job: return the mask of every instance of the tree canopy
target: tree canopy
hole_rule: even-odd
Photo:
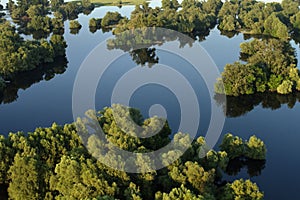
[[[55,123],[50,128],[38,128],[33,132],[25,134],[21,132],[11,133],[6,137],[0,136],[0,187],[7,187],[8,194],[10,199],[28,198],[33,199],[155,199],[221,199],[234,199],[238,198],[249,199],[261,199],[263,194],[256,185],[249,180],[238,180],[222,185],[215,184],[222,176],[220,172],[225,170],[230,160],[237,156],[245,156],[254,159],[265,159],[266,150],[263,142],[254,136],[245,142],[231,135],[226,135],[221,146],[221,151],[210,150],[203,158],[198,156],[200,147],[205,144],[204,138],[200,136],[190,144],[187,152],[172,164],[158,171],[138,174],[132,174],[110,168],[98,161],[91,153],[91,149],[102,150],[113,146],[103,143],[101,139],[96,139],[94,134],[86,138],[78,136],[75,124],[67,124],[61,127]],[[170,130],[166,122],[161,132],[152,138],[142,139],[130,137],[119,128],[112,114],[112,108],[106,108],[96,114],[99,124],[103,128],[105,136],[108,140],[121,148],[136,152],[145,152],[160,148],[170,142]],[[143,119],[139,111],[135,109],[125,110],[123,106],[115,105],[116,112],[130,115],[138,125],[156,128],[155,118]],[[175,142],[189,143],[189,134],[178,133],[173,136]],[[138,166],[145,169],[152,161],[143,159],[138,161]],[[165,155],[165,159],[177,153],[172,150]],[[107,161],[115,161],[111,154],[106,156]],[[241,148],[235,148],[236,140],[241,144]],[[82,144],[83,140],[88,140],[87,148]],[[119,164],[122,165],[122,157],[119,157]]]
[[[281,94],[287,94],[299,89],[299,71],[296,67],[297,62],[295,52],[295,50],[288,41],[284,41],[272,38],[268,38],[266,39],[255,39],[249,42],[245,42],[240,45],[241,49],[240,59],[246,62],[246,64],[239,62],[226,65],[220,79],[218,79],[214,89],[218,93],[224,93],[229,95],[237,96],[247,94],[253,94],[257,92],[262,92],[269,91],[274,92],[276,91]]]
[[[63,37],[59,37],[60,42],[53,39],[49,42],[45,40],[35,41],[29,41],[31,40],[24,41],[22,37],[17,33],[15,27],[8,22],[0,24],[0,41],[1,39],[0,48],[0,58],[2,62],[0,64],[0,74],[4,77],[10,77],[16,73],[33,70],[38,67],[40,64],[45,63],[53,62],[54,58],[58,56],[64,55],[66,44]],[[55,53],[53,48],[61,50],[59,51],[55,51]],[[55,34],[51,38],[57,37]]]

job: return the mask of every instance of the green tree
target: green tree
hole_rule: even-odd
[[[179,2],[177,1],[179,0],[171,0],[172,4],[172,6],[174,9],[178,9],[180,6]]]
[[[206,156],[200,164],[207,169],[220,169],[225,171],[229,161],[229,159],[226,152],[225,151],[221,151],[217,152],[213,150],[209,150],[206,155]]]
[[[203,167],[202,167],[196,162],[194,162],[194,163],[189,161],[185,163],[186,168],[183,171],[183,172],[187,178],[187,181],[201,194],[207,193],[211,193],[212,192],[212,188],[214,188],[213,184],[215,176],[215,170],[213,169],[209,171],[205,171]]]
[[[37,4],[39,5],[31,5],[26,12],[29,18],[33,18],[37,16],[43,16],[47,13],[47,9],[46,11],[42,4]]]
[[[118,24],[118,22],[122,19],[122,15],[121,17],[120,13],[116,12],[107,12],[105,16],[103,18],[101,22],[101,26],[104,27],[110,26]]]
[[[222,7],[223,4],[221,0],[205,0],[207,1],[203,1],[202,4],[202,9],[207,13],[214,13],[212,14],[217,15],[219,11]]]
[[[8,183],[7,171],[8,171],[13,162],[14,155],[15,153],[13,148],[11,148],[11,144],[9,140],[2,135],[0,135],[0,184],[4,184]],[[2,89],[0,85],[0,90]]]
[[[84,8],[88,8],[88,7],[92,6],[92,4],[90,0],[82,0],[82,5]]]
[[[7,76],[14,72],[19,71],[21,71],[25,66],[21,65],[23,61],[21,59],[22,55],[19,51],[23,43],[23,40],[17,32],[16,33],[15,27],[11,26],[9,22],[5,22],[5,23],[0,24],[0,57],[1,61],[0,66],[0,72],[3,76]]]
[[[181,186],[177,188],[173,188],[170,192],[171,193],[165,193],[157,192],[155,196],[155,200],[178,200],[176,199],[185,200],[205,200],[203,199],[210,200],[214,200],[214,198],[210,196],[210,197],[207,196],[205,197],[201,195],[196,195],[194,192],[187,188],[183,185],[181,185]]]
[[[229,133],[225,135],[220,146],[220,148],[221,150],[226,152],[229,158],[231,159],[243,156],[245,151],[244,143],[242,139],[237,136],[233,136],[233,135]]]
[[[67,3],[60,6],[59,11],[64,15],[64,19],[66,18],[72,20],[76,19],[78,16],[80,10],[79,9],[79,5],[78,7],[77,2],[73,1],[69,2],[67,2]]]
[[[299,12],[299,2],[298,2],[294,0],[282,0],[281,4],[283,9],[283,13],[289,18],[290,17],[298,12]]]
[[[64,56],[65,54],[65,50],[67,46],[66,41],[65,41],[63,36],[57,34],[53,34],[50,39],[50,42],[53,48],[55,56]]]
[[[277,88],[277,92],[281,94],[287,94],[292,92],[293,84],[293,82],[289,80],[284,80]]]
[[[236,30],[240,28],[240,23],[237,17],[239,6],[238,4],[232,1],[226,1],[222,6],[218,14],[219,21],[219,27],[221,30],[228,31],[232,31]]]
[[[13,164],[8,171],[10,179],[11,180],[9,184],[8,192],[11,199],[39,199],[43,198],[42,184],[44,180],[42,175],[41,177],[42,166],[36,158],[28,155],[24,155],[16,154]]]
[[[162,8],[165,9],[177,9],[179,6],[179,4],[177,0],[162,0]]]
[[[265,160],[266,158],[266,147],[263,141],[258,138],[255,136],[251,136],[247,142],[245,144],[246,148],[245,152],[245,156],[252,159],[259,160]]]
[[[55,175],[51,177],[50,183],[50,187],[53,191],[56,190],[60,192],[60,198],[73,199],[83,199],[87,197],[94,197],[108,195],[114,195],[116,185],[114,186],[109,186],[107,181],[99,174],[100,170],[95,167],[93,161],[89,160],[84,160],[84,158],[80,158],[77,160],[74,155],[70,157],[66,156],[62,156],[60,163],[56,165],[55,171]]]
[[[161,1],[162,5],[162,8],[165,9],[171,9],[172,8],[172,4],[171,0],[163,0]]]
[[[135,183],[130,182],[129,186],[126,190],[125,188],[124,195],[125,199],[128,200],[142,200],[140,191],[139,187],[134,184]]]
[[[99,19],[93,18],[92,17],[89,21],[89,27],[93,27],[97,28],[97,29],[101,27],[101,23],[102,19],[98,18]]]
[[[197,6],[197,1],[195,0],[183,0],[181,4],[183,10],[184,9],[188,9],[188,8]]]
[[[224,192],[220,198],[222,200],[230,200],[234,199],[236,200],[240,199],[247,200],[262,200],[264,196],[264,194],[260,191],[259,190],[257,185],[249,180],[245,180],[241,179],[240,180],[236,180],[232,183],[227,183],[225,187]]]
[[[290,68],[296,65],[295,53],[295,49],[291,46],[289,42],[276,39],[255,39],[250,42],[245,42],[240,45],[241,51],[241,58],[250,64],[261,68],[267,73],[267,77],[270,77],[272,73],[277,76],[281,75],[284,78],[288,77],[289,75]]]
[[[41,62],[46,63],[48,62],[49,63],[54,61],[55,53],[53,47],[49,42],[45,40],[41,40],[40,44],[40,48],[39,48],[41,59],[42,59]]]
[[[64,0],[50,0],[51,9],[53,10],[57,10],[62,4],[63,6]]]
[[[277,75],[271,74],[270,78],[269,79],[268,84],[270,91],[277,91],[278,86],[281,84],[283,79],[281,75],[275,76]]]
[[[76,20],[71,20],[69,24],[70,29],[80,29],[82,27],[80,23]]]
[[[293,27],[296,32],[300,32],[300,11],[297,12],[297,13],[290,18],[291,24],[292,22]]]
[[[227,95],[232,95],[237,96],[243,94],[252,94],[256,91],[255,87],[256,73],[256,68],[250,65],[246,65],[237,62],[233,64],[227,64],[224,69],[224,72],[222,72],[222,77],[221,81],[223,82],[226,96]],[[216,88],[219,88],[221,86],[216,85]],[[220,84],[220,81],[219,83],[216,84]]]
[[[29,30],[34,31],[39,31],[50,32],[51,30],[51,18],[47,16],[43,17],[44,16],[35,15],[37,16],[33,16],[29,22],[28,21],[27,27]]]
[[[286,25],[280,21],[280,19],[273,13],[265,20],[264,25],[264,34],[266,34],[270,35],[274,37],[282,38],[286,38],[290,35],[288,33],[288,29]]]
[[[53,29],[63,29],[64,27],[64,23],[63,16],[60,12],[56,11],[53,13],[54,16],[55,17],[51,19],[51,22]]]

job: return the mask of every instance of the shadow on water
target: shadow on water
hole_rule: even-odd
[[[203,41],[208,34],[200,35],[195,35],[188,37],[182,34],[179,34],[175,31],[164,29],[148,28],[150,29],[137,29],[133,31],[125,31],[120,34],[116,34],[114,39],[107,40],[107,49],[112,50],[119,49],[125,52],[128,52],[134,62],[138,65],[144,66],[146,65],[151,68],[155,64],[159,63],[159,58],[157,55],[155,46],[160,46],[167,42],[178,41],[179,43],[179,48],[183,48],[187,45],[191,47],[196,40],[196,38]]]
[[[21,89],[25,90],[34,84],[44,80],[48,81],[55,77],[56,74],[62,74],[66,71],[67,65],[68,62],[66,57],[59,57],[52,63],[51,64],[43,65],[31,71],[20,73],[11,78],[10,82],[6,83],[6,87],[4,88],[3,92],[0,92],[0,104],[2,103],[7,104],[5,103],[10,103],[16,101],[18,97],[18,93],[19,89]]]
[[[247,168],[247,172],[250,178],[251,177],[257,176],[261,175],[262,170],[265,168],[266,160],[255,160],[247,158],[241,157],[239,158],[237,158],[230,160],[226,169],[226,174],[233,176],[237,175],[243,168]]]
[[[217,94],[214,98],[217,104],[218,105],[223,107],[224,113],[225,113],[227,117],[232,117],[232,118],[241,116],[246,114],[251,111],[257,106],[261,105],[262,108],[267,109],[275,110],[281,108],[283,104],[284,105],[288,105],[286,106],[291,109],[295,106],[296,102],[300,102],[300,92],[295,92],[295,93],[284,95],[279,94],[275,93],[261,93],[250,95],[238,96],[240,97],[227,96],[227,100],[226,104]]]
[[[6,185],[2,184],[1,186],[0,184],[0,196],[1,200],[8,200],[9,198],[8,197],[7,188],[8,190],[8,185]]]
[[[78,28],[74,29],[70,29],[70,34],[76,35],[79,34],[80,29]]]

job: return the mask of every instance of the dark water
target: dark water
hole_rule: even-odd
[[[300,153],[300,125],[299,121],[300,117],[300,94],[285,96],[269,94],[261,96],[251,96],[243,98],[229,98],[227,117],[222,134],[230,132],[245,139],[255,134],[267,144],[267,160],[260,176],[250,177],[265,193],[265,199],[297,199],[297,195],[300,188]],[[58,67],[57,72],[36,72],[33,76],[31,73],[32,80],[28,80],[24,75],[24,80],[17,83],[10,93],[14,98],[9,98],[0,105],[0,132],[6,135],[10,132],[23,131],[32,131],[37,127],[48,127],[54,122],[61,124],[73,122],[72,113],[72,90],[77,71],[85,58],[94,47],[112,34],[104,33],[100,30],[93,34],[88,31],[88,20],[92,17],[103,17],[108,10],[117,10],[128,17],[133,7],[129,6],[120,9],[116,7],[106,7],[98,8],[88,16],[80,15],[78,20],[83,26],[77,35],[69,34],[68,22],[64,23],[66,30],[64,35],[68,45],[67,51],[68,67]],[[145,117],[147,117],[150,106],[154,104],[162,104],[166,109],[171,127],[176,131],[180,117],[179,102],[169,89],[153,84],[139,88],[133,95],[130,102],[131,106],[140,108]],[[221,35],[217,29],[213,29],[204,41],[200,43],[207,51],[221,71],[226,63],[231,63],[239,59],[239,44],[244,41],[242,34],[229,38]],[[183,59],[174,58],[166,52],[158,51],[159,62],[173,67],[189,78],[190,82],[197,94],[198,99],[201,99],[201,128],[198,132],[203,133],[208,127],[210,111],[206,105],[209,101],[206,89],[203,85],[203,81],[190,70],[187,63]],[[127,54],[112,64],[103,79],[104,85],[100,83],[96,94],[97,110],[110,105],[111,89],[124,72],[136,66],[131,57]],[[249,178],[245,167],[235,177]],[[299,51],[299,47],[292,43],[295,48]],[[211,103],[221,103],[216,100]],[[228,175],[227,179],[234,179]],[[101,54],[99,58],[101,63]]]

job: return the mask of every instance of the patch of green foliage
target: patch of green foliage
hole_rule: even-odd
[[[24,41],[22,37],[16,32],[15,27],[8,22],[0,24],[0,57],[1,61],[0,66],[0,74],[4,77],[9,77],[16,73],[33,70],[41,64],[53,62],[55,57],[64,55],[65,53],[66,42],[65,42],[63,37],[59,35],[53,34],[49,41],[43,39],[39,41],[31,40]]]
[[[299,90],[299,71],[296,66],[297,62],[295,52],[295,50],[288,41],[284,41],[272,38],[265,39],[255,39],[249,42],[245,42],[240,45],[241,49],[241,54],[240,58],[247,63],[246,64],[238,62],[226,65],[220,79],[218,79],[214,89],[218,93],[222,93],[228,95],[236,96],[268,91],[273,92],[277,92],[280,94],[288,94],[296,90]]]
[[[189,146],[186,153],[170,165],[160,170],[136,174],[128,173],[110,168],[98,161],[95,157],[99,154],[104,154],[106,162],[117,162],[118,165],[126,167],[121,154],[117,159],[105,149],[112,149],[114,145],[125,150],[136,152],[144,152],[153,151],[162,147],[169,143],[171,131],[166,122],[158,134],[152,137],[143,139],[126,134],[117,124],[121,122],[122,126],[127,126],[132,133],[137,130],[125,121],[116,122],[113,113],[123,116],[131,116],[134,122],[140,125],[146,130],[155,130],[160,118],[151,118],[144,120],[138,110],[132,108],[128,110],[119,105],[114,105],[113,108],[106,108],[94,115],[102,128],[106,138],[112,145],[98,138],[94,134],[79,137],[75,124],[68,124],[61,126],[54,123],[50,128],[38,128],[33,132],[25,134],[21,132],[11,133],[6,137],[0,135],[0,187],[6,187],[10,199],[147,199],[206,199],[239,199],[262,199],[263,194],[256,185],[249,180],[237,180],[224,186],[216,185],[216,180],[220,180],[222,176],[220,172],[225,169],[233,154],[240,155],[239,148],[235,148],[237,143],[232,141],[227,134],[222,145],[223,151],[210,150],[203,158],[198,156],[200,148],[206,143],[203,137],[196,138],[190,145],[190,139],[188,134],[178,133],[174,135],[174,145]],[[265,149],[263,143],[255,137],[251,137],[249,142],[243,143],[243,151],[247,156],[261,159]],[[135,164],[142,170],[148,168],[152,161],[141,158]],[[178,153],[171,149],[163,157],[165,161]],[[84,129],[82,119],[75,122]],[[87,147],[83,146],[83,141],[87,141]],[[94,112],[88,111],[90,117]]]

